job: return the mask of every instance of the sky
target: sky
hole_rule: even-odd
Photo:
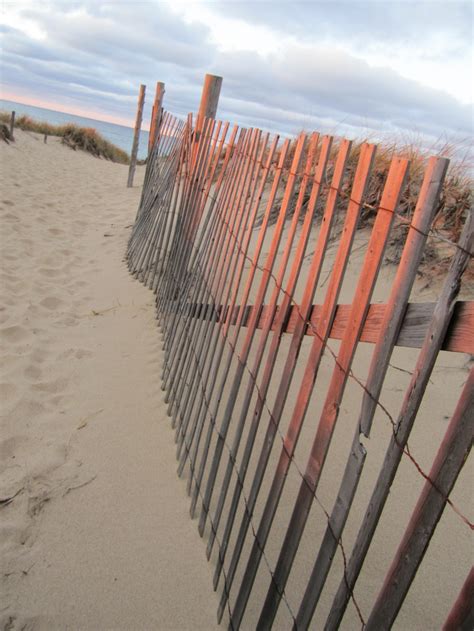
[[[124,124],[133,125],[139,84],[147,84],[145,121],[149,120],[156,80],[166,84],[164,108],[180,117],[197,110],[205,73],[223,76],[218,118],[291,135],[303,129],[356,137],[423,139],[423,142],[452,142],[468,144],[473,132],[473,5],[471,1],[444,0],[290,1],[251,1],[217,0],[210,2],[175,0],[34,0],[3,0],[0,19],[1,49],[0,89],[4,98]]]

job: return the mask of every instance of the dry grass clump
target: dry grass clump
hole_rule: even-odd
[[[379,205],[391,161],[394,156],[407,158],[410,162],[408,178],[397,211],[396,219],[387,251],[386,260],[391,263],[398,263],[419,194],[428,160],[433,153],[422,149],[419,145],[413,142],[404,144],[394,142],[390,144],[378,143],[376,155],[363,206],[359,223],[359,229],[372,225]],[[448,263],[453,251],[446,241],[456,242],[473,201],[473,193],[472,166],[467,159],[460,160],[454,156],[459,153],[455,145],[446,144],[433,154],[451,158],[450,164],[435,214],[430,238],[425,246],[423,266],[434,269],[436,265],[442,269]],[[362,145],[370,140],[360,140],[353,143],[338,204],[338,225],[341,226],[352,188],[353,180]],[[334,143],[330,155],[328,166],[322,188],[317,217],[321,216],[331,179],[339,143]],[[283,178],[283,186],[286,182],[297,142],[292,140],[285,163]],[[272,219],[276,221],[281,201],[282,191],[272,212]],[[308,203],[310,191],[308,187],[304,203]],[[305,163],[306,155],[303,155],[301,166]],[[297,191],[299,186],[299,181],[296,186]]]
[[[80,149],[92,154],[96,157],[105,159],[122,164],[128,164],[130,161],[129,155],[123,150],[119,148],[105,139],[94,128],[84,128],[73,124],[55,125],[42,121],[37,121],[24,114],[15,119],[15,127],[25,131],[29,131],[41,134],[60,137],[63,143],[75,150]],[[9,123],[11,115],[5,112],[0,112],[0,123]]]

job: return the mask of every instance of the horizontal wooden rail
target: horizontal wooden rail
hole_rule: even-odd
[[[451,323],[442,346],[442,350],[465,353],[474,354],[474,301],[457,301]],[[435,303],[427,302],[425,303],[409,303],[397,340],[396,345],[404,347],[421,348],[425,336],[435,307]],[[371,343],[376,343],[385,310],[385,304],[371,304],[365,322],[360,341]],[[335,318],[330,333],[330,339],[342,339],[346,327],[351,305],[342,304],[337,306]],[[214,315],[216,321],[222,310],[222,306],[213,310],[209,305],[194,305],[191,311],[191,316],[198,317],[206,312],[208,320]],[[298,306],[291,305],[284,332],[293,334],[298,318]],[[313,305],[310,320],[312,326],[307,326],[306,335],[313,336],[321,311],[321,305]],[[257,324],[258,329],[263,328],[268,312],[268,307],[263,305]],[[242,323],[245,327],[251,319],[254,309],[253,305],[246,306]],[[231,323],[235,323],[240,306],[236,306],[233,310]],[[279,308],[278,307],[272,325],[272,331],[277,320]],[[228,314],[225,309],[222,321],[227,321]]]

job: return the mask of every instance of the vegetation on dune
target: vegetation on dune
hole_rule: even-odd
[[[435,271],[437,267],[444,268],[449,262],[453,250],[448,243],[457,241],[473,201],[472,165],[468,159],[461,160],[456,157],[459,153],[459,147],[447,144],[433,152],[422,148],[419,144],[412,142],[404,144],[396,141],[390,144],[377,143],[377,151],[363,206],[359,223],[360,229],[372,225],[379,205],[391,161],[394,156],[403,157],[409,159],[409,173],[397,211],[396,219],[387,251],[386,260],[393,263],[398,263],[418,197],[429,157],[436,154],[451,159],[436,211],[431,232],[432,238],[428,239],[424,255],[423,268]],[[347,165],[346,175],[340,193],[338,203],[338,227],[342,227],[343,212],[347,205],[351,190],[354,176],[362,145],[370,140],[358,140],[353,142]],[[338,150],[338,142],[335,142],[332,148],[315,218],[321,217]],[[282,186],[286,183],[297,142],[292,141],[287,156],[282,177]],[[271,221],[276,221],[283,194],[283,187],[272,210]],[[304,199],[304,206],[309,202],[310,188],[309,186]],[[306,155],[303,155],[301,164],[305,163]],[[279,155],[273,160],[276,166]],[[294,212],[294,203],[289,212]],[[299,191],[299,181],[295,188]]]
[[[50,136],[56,136],[61,138],[62,142],[74,150],[79,149],[83,150],[99,158],[103,158],[117,163],[126,164],[130,163],[130,158],[126,151],[119,148],[105,139],[93,128],[80,127],[74,124],[55,125],[41,121],[37,121],[25,115],[15,118],[15,128]],[[10,121],[10,114],[6,112],[0,112],[0,123],[8,125]]]

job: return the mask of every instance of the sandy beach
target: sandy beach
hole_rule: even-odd
[[[103,161],[61,145],[59,140],[17,131],[15,144],[0,144],[3,181],[0,208],[2,251],[0,337],[4,357],[1,370],[2,425],[0,442],[1,590],[0,620],[4,629],[214,629],[219,595],[211,590],[215,556],[209,564],[195,522],[190,519],[186,482],[177,478],[174,437],[160,385],[161,339],[155,316],[152,293],[129,275],[124,259],[125,247],[138,205],[144,168],[138,167],[134,189],[126,189],[127,167]],[[407,631],[440,628],[473,562],[469,528],[449,507],[444,513],[426,557],[394,628]],[[397,477],[367,562],[369,570],[357,584],[356,595],[363,612],[370,610],[425,480],[405,459]],[[468,356],[441,352],[409,444],[424,469],[428,471],[467,376]],[[330,455],[337,465],[324,475],[319,493],[327,508],[332,506],[353,433],[354,411],[360,408],[361,392],[351,383],[344,397]],[[387,418],[377,415],[368,448],[368,460],[357,501],[344,533],[345,546],[350,549],[392,430]],[[297,578],[288,585],[289,603],[296,608],[302,588],[306,583],[327,522],[319,507],[313,506],[298,556]],[[416,349],[395,349],[382,402],[395,416],[417,355]],[[292,467],[267,551],[270,562],[275,564],[301,478]],[[303,471],[321,405],[317,387],[324,393],[332,372],[332,361],[325,357],[295,460]],[[469,515],[472,508],[472,456],[458,479],[451,499]],[[245,630],[254,628],[268,585],[268,571],[262,566],[244,623]],[[342,560],[337,557],[312,628],[319,629],[338,583]],[[367,373],[372,345],[360,344],[354,369],[361,378]],[[382,274],[373,301],[384,301],[394,269],[387,268]],[[422,278],[416,294],[420,300],[435,301],[437,289]],[[341,629],[361,628],[354,608],[350,605]],[[281,606],[274,628],[290,629],[290,614]],[[349,275],[340,302],[347,300],[357,275]],[[305,340],[301,353],[301,367],[305,364],[311,341]],[[289,407],[299,386],[298,375],[289,397]],[[356,271],[364,252],[359,250],[353,262]],[[282,344],[282,357],[288,351],[286,338]],[[257,506],[256,524],[263,506]]]
[[[138,168],[134,189],[126,189],[127,167],[100,160],[61,145],[59,139],[49,138],[47,146],[39,136],[17,131],[15,144],[0,146],[2,171],[1,225],[2,259],[0,329],[2,351],[0,472],[1,526],[1,629],[87,629],[214,628],[217,598],[212,590],[211,573],[195,524],[189,519],[185,487],[176,475],[175,449],[159,382],[160,343],[151,293],[130,277],[122,256],[138,204],[143,168]]]

